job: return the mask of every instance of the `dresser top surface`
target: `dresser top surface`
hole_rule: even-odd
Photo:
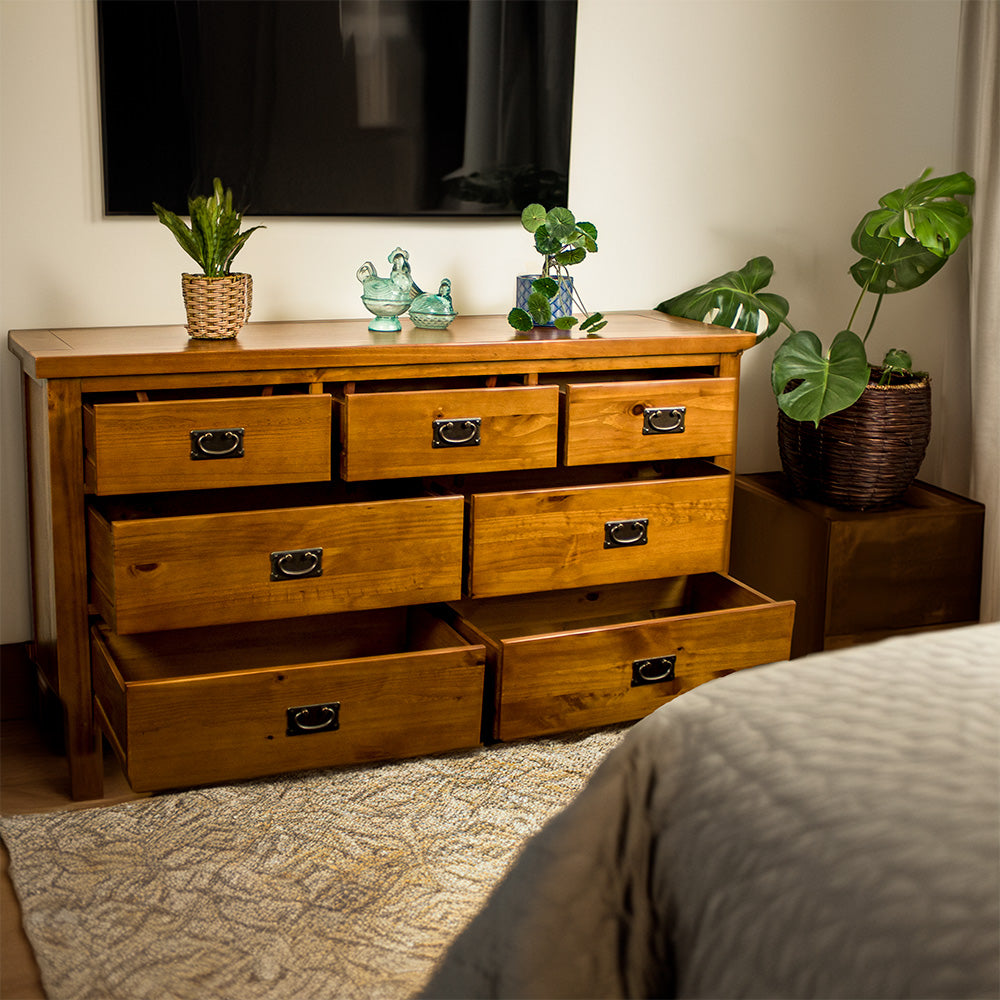
[[[367,319],[277,322],[250,322],[231,340],[192,340],[183,325],[23,330],[10,331],[9,347],[19,358],[25,372],[37,379],[354,366],[407,365],[443,363],[581,359],[734,353],[748,349],[754,342],[754,335],[669,316],[653,310],[607,313],[608,325],[596,336],[552,329],[515,333],[503,316],[460,316],[444,331],[416,329],[404,316],[402,332],[391,334],[369,332]]]

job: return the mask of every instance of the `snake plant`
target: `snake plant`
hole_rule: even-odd
[[[242,214],[233,209],[231,189],[224,189],[220,179],[215,177],[212,196],[200,196],[188,199],[190,227],[174,213],[153,202],[153,208],[160,221],[172,232],[181,248],[201,267],[204,275],[211,277],[229,275],[233,260],[253,232],[265,226],[256,226],[241,232]]]

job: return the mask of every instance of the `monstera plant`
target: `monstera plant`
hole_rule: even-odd
[[[809,330],[796,330],[788,320],[789,304],[784,297],[765,290],[773,274],[772,260],[763,256],[750,259],[745,265],[657,305],[658,311],[756,333],[758,343],[785,327],[789,334],[774,356],[770,379],[780,410],[793,420],[814,423],[854,405],[869,384],[893,385],[924,377],[927,373],[913,372],[910,353],[897,347],[887,352],[877,366],[868,359],[867,344],[884,297],[918,288],[939,272],[972,228],[970,210],[960,198],[975,193],[975,180],[963,171],[935,178],[929,168],[916,180],[881,197],[877,208],[866,213],[853,232],[851,244],[859,258],[849,270],[861,291],[846,327],[836,334],[826,352],[819,337]],[[866,327],[861,335],[854,328],[867,295],[876,297]]]

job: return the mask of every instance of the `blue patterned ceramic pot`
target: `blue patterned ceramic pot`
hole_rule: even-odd
[[[554,325],[554,320],[559,317],[572,315],[573,309],[573,277],[568,277],[557,279],[560,286],[558,293],[549,300],[552,312],[552,321],[542,325],[550,327]],[[532,292],[532,282],[540,277],[540,274],[516,276],[516,306],[528,312],[527,301]]]

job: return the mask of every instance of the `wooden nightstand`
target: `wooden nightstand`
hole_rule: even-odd
[[[795,599],[796,609],[791,656],[864,642],[894,634],[979,621],[984,505],[922,482],[915,482],[898,506],[883,512],[850,512],[793,496],[782,473],[765,473],[736,477],[730,570],[736,577],[777,599]]]

